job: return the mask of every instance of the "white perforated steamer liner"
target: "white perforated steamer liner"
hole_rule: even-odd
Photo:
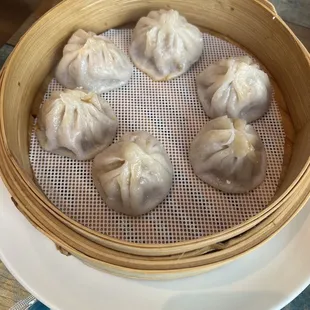
[[[197,97],[195,78],[206,66],[223,58],[246,55],[242,49],[211,35],[204,34],[204,51],[200,60],[185,74],[178,78],[168,82],[154,82],[142,72],[135,68],[131,79],[126,86],[103,95],[113,108],[119,120],[119,128],[116,141],[127,131],[143,130],[153,134],[164,146],[174,167],[174,182],[170,194],[165,201],[154,210],[144,216],[133,218],[117,213],[105,206],[93,184],[91,174],[91,162],[81,162],[42,151],[33,131],[30,149],[30,159],[34,173],[38,183],[46,195],[56,207],[70,218],[95,231],[128,242],[148,244],[168,244],[197,239],[201,237],[213,235],[243,223],[265,209],[275,193],[282,169],[285,136],[281,121],[281,116],[274,98],[269,111],[261,120],[251,123],[260,136],[266,148],[268,164],[266,178],[263,184],[252,192],[245,194],[225,194],[205,184],[194,175],[188,159],[188,153],[191,141],[208,120]],[[104,33],[127,53],[131,37],[132,30],[111,30]],[[62,86],[53,79],[44,98],[48,99],[52,90],[61,90]]]

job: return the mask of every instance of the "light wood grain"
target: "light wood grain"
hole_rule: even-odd
[[[14,278],[8,271],[2,262],[0,260],[0,310],[7,310],[20,300],[25,298],[30,295],[29,294]]]
[[[209,271],[247,253],[255,248],[259,244],[265,242],[284,226],[288,224],[294,215],[299,211],[309,198],[309,193],[299,189],[297,198],[291,197],[288,205],[293,202],[298,202],[294,208],[285,207],[284,210],[277,210],[270,218],[258,225],[255,229],[227,242],[231,246],[224,250],[225,256],[222,261],[217,261],[214,256],[215,253],[208,255],[197,256],[189,259],[181,257],[176,261],[181,265],[186,263],[186,267],[177,269],[173,267],[167,270],[163,269],[143,269],[142,265],[137,268],[132,268],[128,266],[115,265],[97,258],[88,256],[72,247],[56,236],[54,232],[47,229],[43,225],[39,224],[35,218],[29,218],[30,222],[35,226],[43,233],[56,243],[66,254],[70,253],[88,265],[97,269],[121,276],[133,278],[159,280],[164,279],[174,279],[186,276],[192,276],[202,272]],[[33,216],[23,206],[16,205],[25,216]],[[237,256],[231,256],[236,248],[242,249]],[[160,265],[164,267],[171,262],[162,262]]]

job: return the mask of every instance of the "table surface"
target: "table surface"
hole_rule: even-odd
[[[22,299],[26,298],[29,294],[13,277],[7,270],[0,260],[0,310],[6,310]],[[302,12],[303,16],[307,13],[310,19],[310,0],[292,0],[288,2],[285,0],[272,0],[280,14],[283,9],[283,17],[287,18],[287,21],[290,21],[290,16],[288,13],[288,5],[293,6],[290,8],[295,8],[299,7],[303,8]],[[310,310],[310,286],[292,302],[283,309],[287,310]],[[309,50],[310,52],[310,29],[291,23],[287,23],[291,28]],[[15,45],[18,39],[35,20],[32,15],[27,21],[8,43]],[[0,68],[1,68],[5,60],[13,49],[13,47],[9,45],[4,45],[0,50]],[[292,19],[296,20],[296,10],[290,10],[293,12]],[[309,4],[309,11],[306,13],[304,9],[308,2]]]

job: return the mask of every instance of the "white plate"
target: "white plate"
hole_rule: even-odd
[[[257,310],[280,309],[298,295],[310,283],[310,247],[306,246],[310,239],[310,203],[300,212],[298,216],[277,235],[258,249],[231,263],[203,275],[185,279],[163,282],[140,281],[121,278],[97,271],[83,264],[73,257],[65,257],[56,250],[54,244],[30,225],[14,206],[0,179],[0,251],[1,259],[11,272],[26,289],[40,300],[53,309],[70,310],[90,310],[95,309],[118,310],[122,309],[131,310],[149,309],[154,310],[241,310],[246,309]]]

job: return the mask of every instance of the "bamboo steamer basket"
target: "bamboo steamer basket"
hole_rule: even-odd
[[[308,82],[310,75],[310,66],[307,51],[277,15],[272,6],[268,2],[235,0],[218,1],[212,0],[187,3],[180,1],[117,1],[113,2],[88,0],[80,1],[66,0],[48,13],[30,29],[18,45],[2,73],[0,93],[1,123],[0,147],[2,176],[13,197],[15,203],[33,224],[63,249],[95,267],[130,276],[140,277],[169,278],[169,270],[176,276],[186,275],[204,271],[235,258],[267,239],[293,217],[306,201],[308,193],[310,141],[308,132],[310,112],[307,103],[310,93]],[[289,164],[285,168],[286,172],[282,183],[272,203],[262,212],[245,223],[222,233],[192,241],[166,245],[143,245],[127,243],[92,231],[69,219],[50,203],[35,183],[28,157],[29,143],[28,130],[32,112],[46,85],[43,81],[49,81],[49,74],[59,58],[63,45],[73,31],[79,28],[90,29],[98,33],[137,20],[151,9],[172,8],[181,12],[188,20],[204,29],[209,29],[226,37],[239,44],[256,56],[268,70],[281,90],[284,100],[282,112],[287,135],[292,143],[292,156]]]
[[[29,219],[35,226],[58,245],[61,252],[65,255],[69,255],[69,253],[81,260],[86,264],[96,268],[102,270],[115,274],[132,278],[159,280],[165,279],[165,280],[178,278],[182,277],[191,276],[205,272],[229,262],[238,257],[243,255],[256,247],[257,245],[265,242],[280,229],[285,226],[302,207],[310,197],[304,190],[298,197],[299,207],[295,209],[288,208],[283,212],[276,211],[272,216],[256,227],[256,229],[250,233],[249,232],[242,236],[238,237],[241,244],[241,248],[232,247],[230,251],[226,251],[225,259],[219,262],[215,262],[212,258],[203,264],[198,266],[183,268],[176,268],[175,264],[170,262],[171,267],[166,264],[159,264],[158,267],[163,269],[157,269],[153,268],[149,269],[143,269],[143,264],[138,264],[135,269],[121,266],[116,266],[111,264],[86,255],[69,246],[58,238],[57,238],[53,232],[47,230],[41,226],[40,227],[35,223]],[[155,267],[154,262],[150,261],[150,266]],[[18,205],[16,206],[23,212],[25,211]],[[228,243],[234,244],[236,240],[232,240]],[[130,263],[128,258],[126,266]],[[244,249],[244,252],[240,251],[240,249]],[[252,247],[248,248],[249,243]],[[230,256],[230,252],[234,255]],[[183,258],[178,257],[178,260]]]

